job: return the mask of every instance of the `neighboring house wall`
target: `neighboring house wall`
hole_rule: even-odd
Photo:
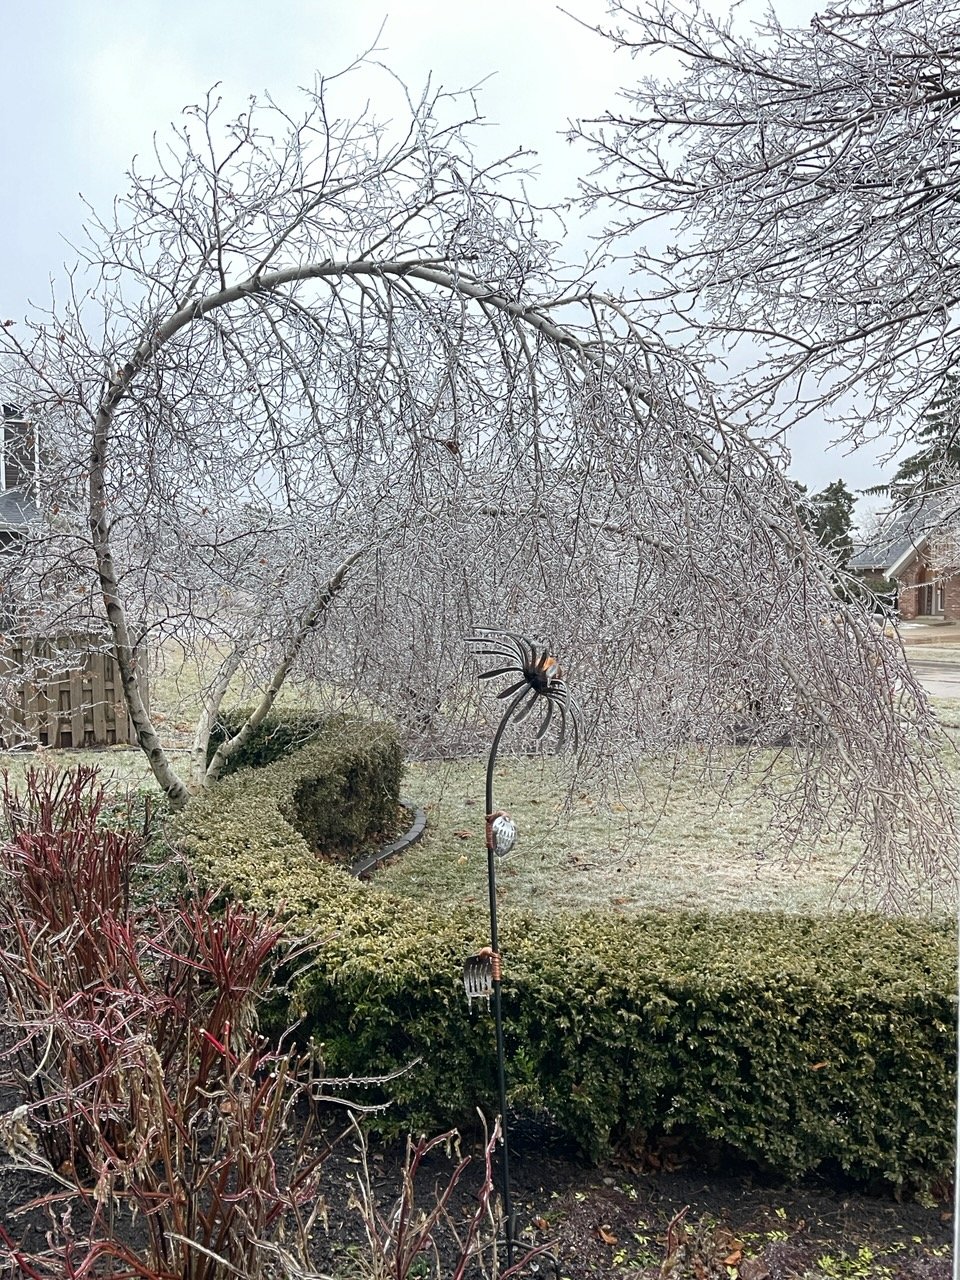
[[[960,575],[939,576],[930,569],[925,549],[897,576],[899,588],[899,612],[901,619],[909,621],[921,617],[941,617],[947,622],[960,622]]]
[[[920,562],[916,562],[897,577],[898,587],[898,606],[900,619],[909,621],[916,618],[921,604],[919,597],[918,583],[921,567]]]
[[[33,425],[24,418],[14,406],[3,405],[3,438],[0,453],[0,489],[5,491],[14,490],[24,493],[33,493],[38,476],[38,462],[36,437]]]

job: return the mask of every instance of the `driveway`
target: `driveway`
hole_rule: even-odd
[[[929,694],[934,697],[943,698],[960,699],[960,659],[939,660],[920,656],[922,651],[918,652],[907,649],[907,654],[911,668]]]

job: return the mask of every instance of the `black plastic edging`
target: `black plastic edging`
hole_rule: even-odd
[[[383,862],[404,851],[422,837],[426,824],[426,814],[424,810],[417,807],[413,801],[405,797],[399,797],[400,806],[413,813],[413,823],[404,834],[382,847],[377,853],[365,857],[349,868],[350,874],[356,878],[361,879],[380,866]]]

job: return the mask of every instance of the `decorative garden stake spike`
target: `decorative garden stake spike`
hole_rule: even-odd
[[[536,707],[542,713],[535,739],[541,742],[556,719],[557,747],[560,751],[570,734],[575,750],[578,743],[577,711],[555,657],[520,634],[482,627],[468,641],[475,655],[495,658],[497,665],[480,673],[480,680],[518,677],[497,695],[499,700],[508,702],[491,744],[486,774],[485,820],[490,920],[490,944],[464,963],[463,978],[468,1001],[492,997],[495,1024],[501,1130],[501,1189],[506,1225],[507,1266],[512,1266],[516,1235],[510,1183],[506,1109],[506,1076],[501,996],[502,960],[499,950],[496,884],[496,861],[510,853],[517,839],[517,827],[504,811],[494,809],[493,780],[497,752],[507,724],[523,722]]]
[[[468,957],[463,966],[463,980],[468,1003],[474,1000],[486,1000],[488,1007],[494,991],[494,968],[492,960],[493,955],[492,948],[486,947],[474,956]]]

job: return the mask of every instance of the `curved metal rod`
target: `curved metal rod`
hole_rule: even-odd
[[[517,669],[515,662],[509,665],[497,668],[480,674],[479,679],[484,680],[488,680],[510,672],[515,672]],[[486,654],[490,651],[484,651]]]
[[[556,703],[554,699],[547,699],[547,709],[536,736],[536,741],[542,740],[546,734],[550,726],[553,716]]]
[[[524,688],[516,696],[503,713],[492,743],[488,759],[485,798],[487,817],[495,812],[493,801],[493,772],[500,743],[504,732],[514,712],[520,704],[527,696],[532,691],[524,680]],[[498,949],[494,941],[494,950]]]
[[[514,723],[518,724],[525,720],[534,709],[536,707],[539,696],[534,689],[530,688],[530,693],[534,695],[530,700],[527,705],[518,710],[514,718]]]
[[[507,1122],[506,1076],[501,987],[501,978],[494,977],[492,984],[498,1070],[498,1082],[501,1123],[501,1187],[506,1225],[507,1260],[508,1267],[512,1265],[515,1239],[515,1219],[510,1182]],[[531,691],[524,681],[524,688],[517,694],[504,711],[492,742],[487,764],[485,799],[486,809],[487,859],[491,947],[494,954],[499,954],[498,921],[496,883],[496,863],[489,819],[494,813],[493,781],[496,758],[504,732],[514,713]]]
[[[519,689],[523,688],[525,691],[523,696],[526,696],[526,692],[533,692],[533,691],[527,680],[525,675],[521,680],[512,685],[497,695],[498,700],[502,701],[514,694]]]

